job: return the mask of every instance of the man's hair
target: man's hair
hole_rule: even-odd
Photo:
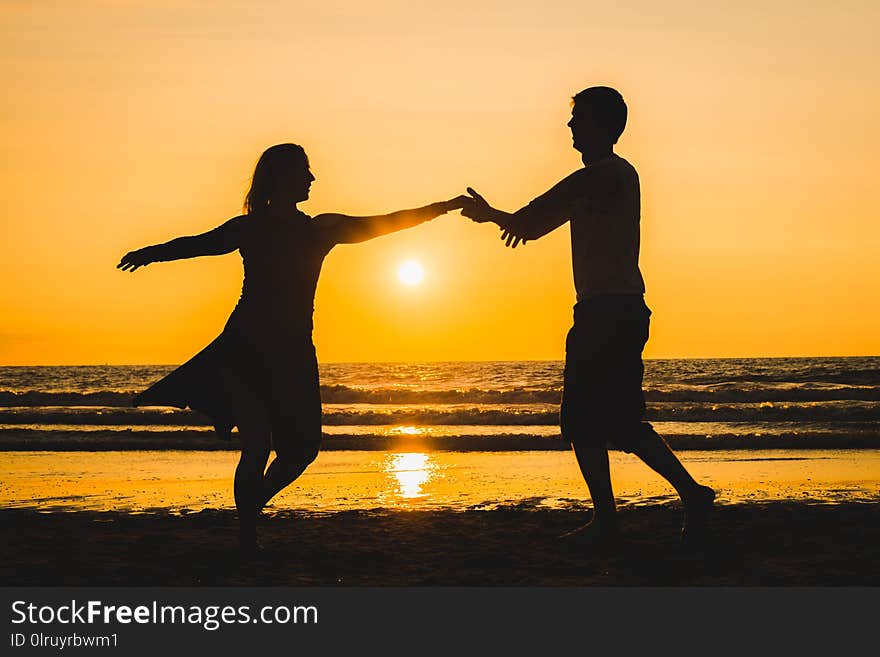
[[[571,98],[576,111],[586,111],[600,127],[606,130],[611,143],[616,143],[623,132],[627,121],[627,107],[621,94],[613,88],[602,86],[596,86],[582,90]]]

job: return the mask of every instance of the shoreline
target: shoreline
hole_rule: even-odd
[[[606,554],[559,544],[558,535],[586,521],[589,513],[508,507],[490,511],[391,511],[384,509],[322,513],[279,512],[260,521],[260,534],[265,549],[258,560],[245,565],[235,557],[236,515],[227,509],[177,515],[168,513],[69,512],[49,513],[23,509],[0,509],[0,521],[9,533],[0,550],[0,575],[5,586],[596,586],[880,586],[880,504],[846,502],[830,505],[779,502],[719,506],[713,514],[708,538],[700,549],[686,549],[679,542],[680,508],[671,504],[622,509],[619,513],[626,542],[618,553]]]
[[[151,450],[206,451],[238,451],[238,439],[220,440],[210,431],[151,432],[126,429],[116,430],[47,432],[42,430],[18,429],[0,429],[0,452],[53,451],[61,452],[86,451],[140,451]],[[475,452],[506,451],[568,451],[572,447],[559,435],[541,437],[525,434],[512,434],[439,436],[332,434],[324,433],[321,449],[327,451],[449,451]],[[694,451],[792,449],[829,450],[880,449],[880,434],[855,434],[842,437],[806,433],[802,435],[791,434],[771,435],[718,435],[708,438],[704,435],[663,435],[672,449]],[[63,437],[51,436],[59,432]]]
[[[589,506],[589,494],[574,456],[570,451],[422,451],[412,449],[395,451],[323,450],[297,481],[271,500],[273,508],[340,512],[378,508],[408,510],[486,509],[525,504],[538,508],[579,510]],[[49,511],[199,511],[205,509],[234,509],[233,475],[239,457],[236,451],[40,451],[3,453],[4,478],[0,488],[0,507]],[[880,502],[880,483],[875,476],[880,468],[880,450],[735,450],[727,451],[677,451],[678,457],[695,478],[719,491],[718,504],[777,502]],[[609,456],[615,494],[620,506],[657,504],[677,499],[672,487],[633,455],[614,451]]]

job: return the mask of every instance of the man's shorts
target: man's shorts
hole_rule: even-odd
[[[574,324],[567,336],[563,395],[560,413],[561,434],[569,442],[604,448],[609,440],[625,451],[630,451],[630,442],[639,435],[646,407],[642,388],[643,366],[641,354],[648,337],[650,312],[641,295],[606,295],[581,301],[574,307]]]

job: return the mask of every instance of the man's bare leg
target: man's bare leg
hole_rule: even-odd
[[[638,435],[632,443],[631,451],[656,472],[666,479],[675,489],[681,498],[685,509],[685,520],[682,532],[683,539],[690,540],[696,538],[701,534],[705,526],[708,514],[713,507],[715,492],[712,488],[698,484],[687,471],[662,437],[655,432],[651,424],[642,422],[636,430]]]
[[[616,541],[618,534],[615,501],[611,481],[607,448],[590,446],[575,442],[573,446],[581,471],[589,489],[593,504],[593,518],[589,523],[563,535],[564,539],[579,542],[609,543]]]

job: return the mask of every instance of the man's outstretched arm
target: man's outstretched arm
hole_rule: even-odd
[[[494,208],[479,194],[471,188],[467,189],[473,200],[462,209],[462,214],[478,222],[495,222],[502,230],[502,238],[508,246],[515,248],[518,244],[537,239],[551,232],[570,219],[572,207],[579,196],[584,195],[582,170],[574,173],[522,208],[513,213],[508,213]]]

